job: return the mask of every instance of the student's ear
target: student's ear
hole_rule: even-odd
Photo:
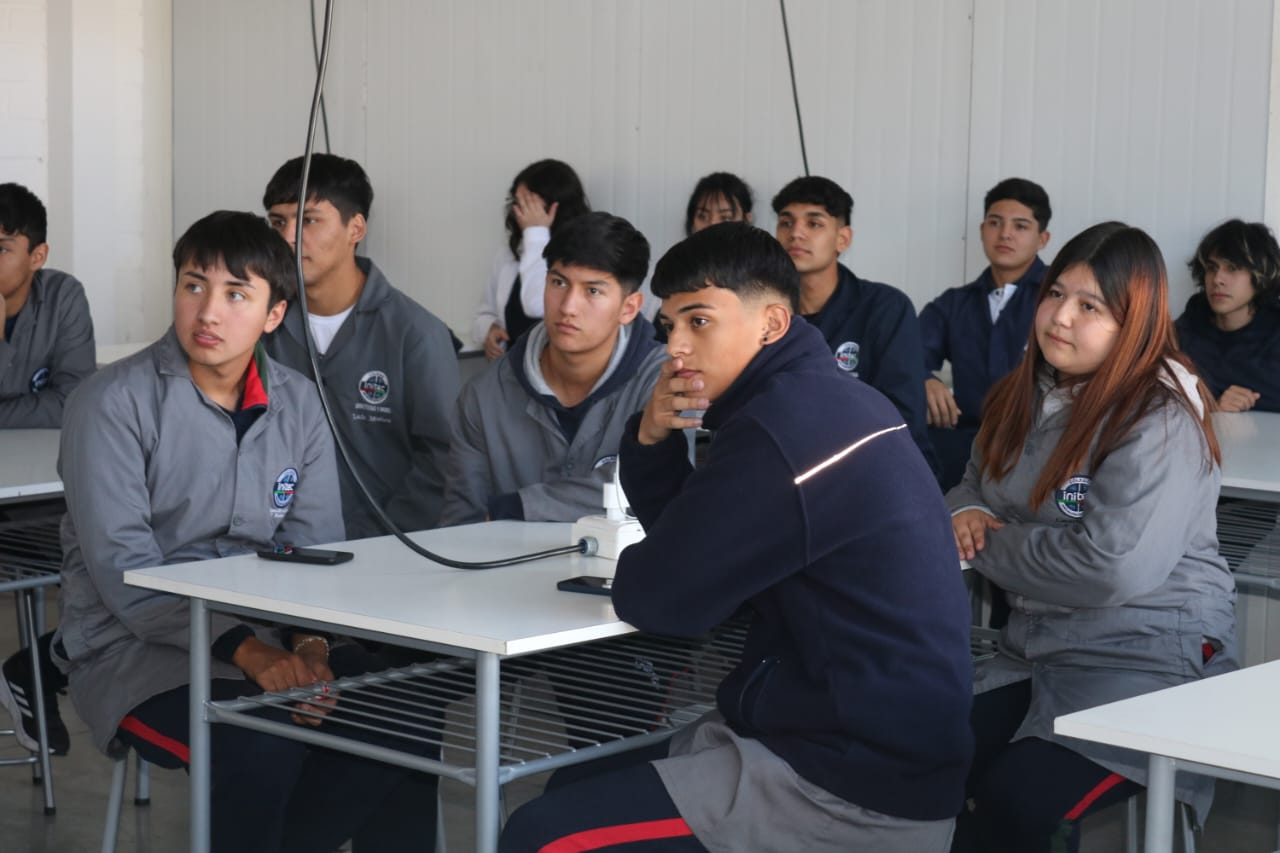
[[[288,302],[282,299],[272,306],[267,315],[263,330],[264,334],[273,332],[280,324],[283,320],[287,310]]]
[[[789,328],[792,316],[791,312],[784,304],[773,302],[764,307],[764,327],[761,339],[762,345],[771,345],[784,337]]]
[[[29,268],[31,272],[37,271],[43,267],[47,260],[49,248],[47,242],[38,245],[31,250],[29,254]]]
[[[1039,241],[1039,250],[1043,250],[1049,241],[1051,234],[1047,229],[1040,232]]]
[[[751,212],[747,212],[744,214],[743,221],[744,223],[749,225],[753,223],[753,215]]]
[[[362,213],[354,213],[347,223],[347,228],[349,241],[353,246],[363,241],[367,234],[367,221]]]
[[[842,253],[848,249],[852,243],[853,231],[851,225],[844,225],[839,228],[837,232],[837,247],[838,253]]]
[[[644,293],[639,288],[625,297],[621,305],[619,315],[619,324],[624,325],[631,323],[640,312],[644,298]]]

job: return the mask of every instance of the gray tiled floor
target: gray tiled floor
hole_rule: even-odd
[[[66,757],[53,759],[58,811],[54,817],[44,817],[39,786],[32,785],[29,767],[0,767],[0,853],[82,853],[99,849],[111,769],[110,763],[91,746],[85,729],[64,697],[61,701],[62,714],[72,733],[72,752]],[[1276,849],[1277,797],[1272,792],[1230,784],[1219,785],[1218,802],[1198,845],[1201,853],[1259,853]],[[147,808],[134,808],[130,797],[126,798],[118,848],[121,853],[140,851],[167,853],[186,849],[187,780],[184,773],[158,770],[152,773],[152,805]],[[471,788],[447,780],[442,787],[450,852],[465,853],[473,849]],[[1123,808],[1115,808],[1086,822],[1082,849],[1088,853],[1118,853],[1123,850]],[[16,647],[12,596],[0,596],[0,657]],[[508,786],[508,804],[513,808],[536,795],[543,781],[537,777]],[[0,736],[0,758],[21,755],[11,738]],[[0,718],[0,728],[7,727],[9,721]]]

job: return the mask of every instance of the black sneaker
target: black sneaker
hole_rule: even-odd
[[[19,743],[28,750],[34,752],[38,751],[38,731],[32,698],[34,692],[30,671],[29,651],[21,650],[8,658],[0,668],[0,704],[13,718],[15,735]],[[66,755],[70,746],[69,733],[60,715],[56,692],[45,695],[46,725],[50,755]]]

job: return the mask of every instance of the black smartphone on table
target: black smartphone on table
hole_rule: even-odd
[[[280,546],[272,550],[261,550],[257,552],[258,556],[264,559],[288,562],[296,562],[325,565],[333,565],[351,560],[355,555],[351,552],[314,548],[286,546]]]
[[[610,596],[614,578],[595,576],[579,576],[557,582],[557,589],[564,591]]]

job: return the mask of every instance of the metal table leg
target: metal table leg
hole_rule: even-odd
[[[499,749],[500,697],[499,658],[491,653],[482,653],[477,656],[476,668],[476,850],[480,853],[494,853],[497,849],[499,822],[498,814],[499,806]]]
[[[1176,767],[1174,759],[1152,754],[1149,759],[1146,824],[1144,850],[1148,853],[1171,853],[1173,841],[1173,816],[1175,805],[1175,793],[1174,786]]]
[[[211,774],[210,725],[205,718],[205,706],[210,694],[210,628],[207,607],[203,600],[192,598],[190,602],[190,675],[189,700],[190,845],[189,849],[194,853],[209,853],[211,841],[211,821],[210,808]]]

